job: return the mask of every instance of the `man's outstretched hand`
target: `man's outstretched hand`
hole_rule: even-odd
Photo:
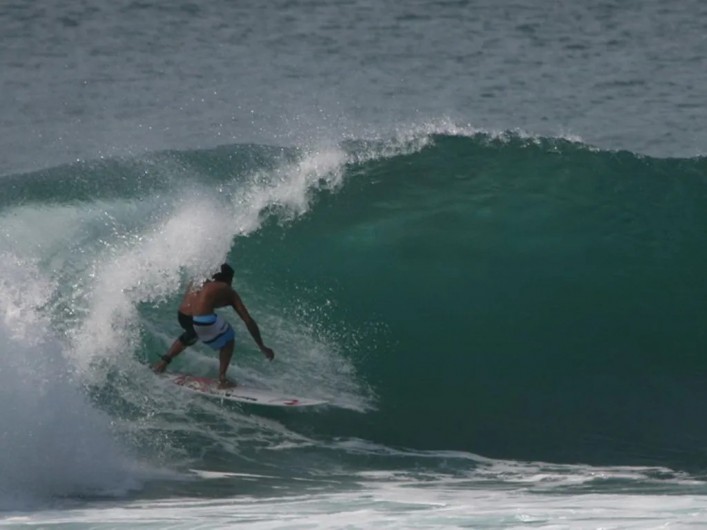
[[[275,355],[274,351],[270,348],[263,346],[262,348],[261,346],[261,351],[267,359],[271,361],[274,359]]]

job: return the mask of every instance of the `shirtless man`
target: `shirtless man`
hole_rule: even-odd
[[[224,263],[220,272],[213,275],[212,280],[207,280],[201,287],[196,289],[190,284],[178,310],[178,320],[185,332],[173,343],[169,350],[154,367],[155,372],[161,373],[174,358],[199,339],[213,349],[219,351],[220,366],[219,377],[219,386],[223,388],[236,386],[225,377],[235,347],[235,334],[231,326],[221,317],[214,312],[216,308],[231,306],[244,322],[253,338],[266,358],[270,360],[274,359],[274,352],[263,343],[257,323],[252,319],[237,292],[231,287],[234,271],[229,265]]]

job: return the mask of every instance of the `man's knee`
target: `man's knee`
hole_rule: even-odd
[[[193,332],[186,331],[177,338],[185,347],[191,346],[196,343],[197,339],[196,332]]]

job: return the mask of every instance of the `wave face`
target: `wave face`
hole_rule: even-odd
[[[707,252],[703,241],[707,225],[707,159],[652,159],[627,152],[600,151],[571,140],[457,132],[450,134],[417,134],[386,141],[353,141],[326,149],[295,149],[253,145],[226,146],[210,150],[161,152],[146,157],[81,163],[3,178],[0,199],[0,284],[3,289],[3,373],[23,389],[38,383],[27,373],[27,358],[50,359],[53,372],[40,371],[44,381],[61,380],[50,422],[42,422],[42,439],[62,439],[83,409],[98,435],[82,438],[97,451],[116,445],[104,462],[129,485],[136,477],[134,459],[177,459],[186,468],[198,460],[211,469],[287,473],[326,464],[331,440],[359,439],[389,447],[470,452],[498,458],[610,464],[653,464],[701,468],[705,430],[700,414],[706,403]],[[235,284],[278,357],[274,364],[263,363],[240,321],[236,378],[275,389],[329,399],[337,406],[315,414],[254,413],[194,399],[162,384],[144,367],[165,350],[179,331],[173,314],[187,280],[208,275],[226,258],[237,268]],[[199,345],[175,361],[173,370],[214,374],[215,357]],[[2,417],[15,423],[38,397],[25,390],[3,400]],[[101,489],[93,476],[77,478],[65,494]],[[27,483],[27,495],[39,495],[65,474],[59,469],[41,484]],[[29,320],[44,338],[30,346],[16,331]],[[24,443],[15,436],[11,441],[19,454],[41,441]],[[260,456],[263,446],[280,449],[265,464]],[[18,281],[31,296],[16,294]]]
[[[699,413],[707,400],[704,320],[707,315],[706,250],[703,242],[707,221],[706,159],[652,159],[625,152],[594,151],[579,143],[550,139],[494,138],[480,136],[436,136],[432,144],[414,153],[347,166],[346,184],[339,193],[323,195],[311,214],[294,226],[264,228],[255,239],[244,242],[243,252],[282,293],[292,284],[330,290],[318,302],[337,301],[326,317],[332,324],[342,321],[375,335],[352,348],[362,375],[379,393],[377,420],[363,427],[357,423],[351,433],[367,427],[366,437],[395,445],[466,450],[499,457],[578,461],[640,462],[653,459],[692,462],[701,453],[705,432]]]

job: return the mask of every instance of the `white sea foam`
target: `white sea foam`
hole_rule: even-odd
[[[265,498],[246,496],[228,499],[207,500],[194,498],[98,506],[90,509],[39,512],[31,515],[16,514],[5,522],[26,527],[53,525],[85,524],[94,527],[129,528],[133,527],[186,529],[195,527],[224,528],[247,524],[248,528],[269,529],[301,527],[322,529],[337,528],[483,528],[510,529],[531,528],[552,529],[577,529],[646,530],[662,528],[700,528],[707,525],[707,497],[697,495],[575,494],[541,494],[504,488],[492,489],[462,489],[431,481],[425,483],[409,481],[380,483],[364,482],[358,488],[346,491]]]
[[[62,356],[61,345],[52,334],[47,316],[40,310],[54,289],[50,282],[43,279],[35,265],[3,252],[0,270],[0,482],[0,509],[15,509],[45,502],[50,498],[77,495],[106,495],[117,494],[138,486],[141,473],[137,473],[132,462],[113,439],[110,418],[91,407],[77,386]]]

